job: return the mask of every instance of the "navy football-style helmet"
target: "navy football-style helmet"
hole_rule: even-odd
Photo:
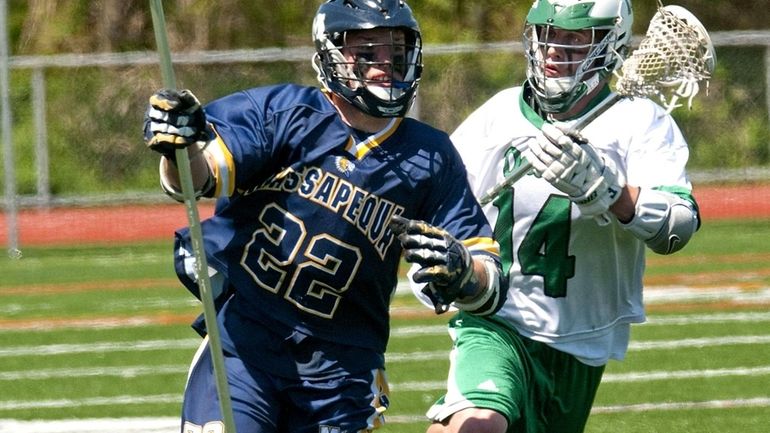
[[[313,58],[313,67],[318,73],[318,79],[325,88],[343,98],[367,114],[377,117],[402,117],[407,113],[414,100],[422,70],[422,44],[419,26],[408,5],[402,0],[329,0],[322,4],[316,13],[312,30],[316,53]],[[373,58],[372,54],[377,47],[374,43],[355,47],[346,43],[347,36],[349,31],[378,29],[380,28],[399,30],[404,34],[403,40],[395,40],[391,31],[391,42],[387,44],[391,55],[388,62]],[[390,72],[390,80],[366,80],[365,73],[371,66]],[[351,61],[347,60],[342,52],[344,48],[356,50],[359,54]]]

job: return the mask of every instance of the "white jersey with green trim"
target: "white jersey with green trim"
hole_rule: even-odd
[[[541,178],[528,174],[483,208],[487,218],[494,225],[504,269],[509,275],[509,288],[506,304],[497,316],[527,337],[544,342],[559,350],[570,353],[588,365],[603,365],[610,359],[622,359],[627,351],[630,324],[645,321],[642,291],[645,262],[645,244],[623,228],[616,219],[602,228],[591,218],[584,217],[565,195]],[[603,157],[612,159],[618,168],[618,180],[630,185],[651,188],[664,187],[692,191],[684,169],[689,155],[687,144],[674,120],[658,105],[648,99],[621,100],[586,127],[581,133]],[[521,160],[520,154],[538,134],[543,121],[523,100],[521,86],[501,91],[469,116],[451,136],[464,161],[474,193],[479,197],[503,179]]]

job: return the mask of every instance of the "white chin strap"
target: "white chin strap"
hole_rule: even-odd
[[[544,81],[543,85],[545,93],[550,97],[554,97],[571,92],[580,85],[575,76],[568,76],[570,77],[548,78],[544,78]],[[599,73],[595,73],[593,76],[583,82],[586,87],[584,94],[590,93],[592,91],[597,87],[600,81],[600,77]]]
[[[404,90],[398,89],[391,87],[384,87],[370,84],[366,84],[366,89],[375,96],[380,99],[384,101],[392,101],[397,99],[404,94]]]
[[[566,77],[551,78],[547,77],[542,81],[544,81],[543,86],[546,95],[551,96],[556,96],[565,93],[569,92],[574,86],[574,76],[570,76]]]

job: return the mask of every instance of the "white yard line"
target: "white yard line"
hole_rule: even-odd
[[[646,304],[653,305],[677,302],[706,301],[760,302],[767,302],[770,298],[770,288],[752,289],[746,289],[738,287],[690,288],[692,287],[657,287],[644,289],[644,300]]]
[[[703,379],[716,377],[739,376],[755,376],[770,375],[770,365],[750,368],[736,368],[704,370],[657,371],[641,372],[634,372],[614,374],[605,374],[602,379],[602,383],[624,383],[659,380],[668,380]],[[447,384],[443,381],[426,381],[422,382],[407,382],[391,384],[390,388],[394,390],[403,391],[430,391],[443,390]]]
[[[643,382],[659,380],[695,379],[734,376],[755,376],[770,375],[770,365],[747,368],[734,368],[694,370],[661,371],[635,372],[612,374],[604,374],[602,378],[602,383],[616,383]]]
[[[753,323],[770,321],[770,311],[765,312],[734,312],[688,315],[677,315],[665,316],[653,315],[649,317],[647,322],[641,326],[654,326],[661,325],[665,326],[678,325],[694,325],[714,323],[748,322]]]
[[[109,433],[113,432],[128,433],[178,433],[180,429],[180,420],[175,417],[164,417],[162,418],[139,418],[105,419],[60,420],[52,421],[32,421],[0,420],[0,433]]]
[[[147,351],[177,349],[187,349],[199,347],[201,339],[170,339],[168,340],[156,340],[113,342],[107,342],[76,344],[57,344],[26,346],[15,346],[0,348],[0,357],[19,356],[53,355],[83,353],[126,352]]]
[[[128,378],[151,375],[176,374],[183,374],[187,372],[187,366],[181,365],[163,365],[159,366],[103,367],[82,368],[50,369],[28,371],[0,372],[0,381],[31,380],[59,378],[66,378],[103,376],[112,376]],[[765,366],[729,368],[721,369],[664,371],[634,372],[612,374],[605,374],[602,379],[603,383],[622,382],[620,383],[647,381],[721,377],[728,376],[757,376],[770,374],[770,364]],[[441,389],[445,386],[443,381],[429,381],[425,382],[413,382],[391,383],[390,388],[409,391],[428,391]],[[0,400],[0,409],[6,408]],[[430,357],[421,357],[422,361]],[[442,358],[446,358],[445,354]]]
[[[127,352],[179,349],[192,349],[198,346],[200,341],[193,339],[183,340],[152,340],[137,342],[124,342],[46,345],[30,346],[13,346],[0,349],[0,358],[9,357],[86,353]],[[629,351],[661,350],[688,347],[710,347],[736,345],[770,344],[770,335],[757,335],[755,336],[738,336],[652,341],[632,341],[629,346]],[[392,352],[386,353],[386,362],[398,362],[431,360],[447,358],[448,354],[446,350],[414,353],[406,353]]]
[[[760,397],[759,398],[726,400],[719,400],[687,402],[644,403],[640,404],[626,405],[599,406],[593,408],[592,413],[614,413],[637,412],[677,410],[710,409],[727,409],[743,407],[770,407],[770,397]]]
[[[748,312],[718,313],[687,315],[668,315],[666,316],[654,315],[649,316],[647,321],[643,324],[634,326],[661,326],[684,325],[694,325],[716,323],[751,322],[749,323],[766,322],[770,322],[770,311],[765,312]],[[431,335],[438,335],[447,334],[447,325],[430,325],[428,326],[410,326],[394,327],[391,331],[391,338]]]
[[[670,349],[679,349],[687,347],[711,347],[741,345],[770,344],[770,335],[742,336],[732,336],[720,337],[697,338],[689,339],[671,340],[649,341],[632,341],[629,345],[629,351],[661,350]]]
[[[180,339],[148,340],[143,341],[109,342],[74,344],[62,344],[11,346],[0,348],[0,358],[8,357],[86,353],[127,352],[179,349],[194,349],[201,343],[199,339]],[[646,350],[685,347],[719,346],[730,345],[763,344],[770,342],[770,335],[758,335],[756,336],[734,336],[676,340],[642,341],[631,342],[628,350]],[[648,323],[638,326],[671,325],[684,325],[738,322],[756,323],[770,320],[770,312],[758,312],[756,313],[722,313],[687,316],[671,316],[651,317]],[[442,325],[397,327],[393,328],[391,334],[392,338],[404,338],[420,335],[446,335],[446,327]],[[387,353],[388,362],[400,362],[406,360],[435,360],[438,353],[444,358],[445,350],[441,352],[425,352],[421,354],[405,353]]]
[[[26,400],[12,401],[0,401],[0,410],[52,409],[61,408],[68,408],[90,406],[125,405],[136,404],[152,404],[175,403],[181,402],[181,394],[164,394],[160,395],[138,396],[127,395],[123,396],[85,398],[79,399]]]
[[[68,408],[86,406],[98,406],[111,405],[176,403],[181,400],[181,395],[175,394],[164,394],[162,395],[140,396],[124,396],[71,399],[4,401],[0,401],[0,410]],[[612,383],[623,383],[658,380],[680,380],[735,376],[751,376],[755,377],[770,374],[770,365],[760,367],[701,370],[659,371],[621,373],[617,374],[606,374],[603,378],[603,382]],[[445,381],[421,381],[417,382],[390,383],[390,388],[395,391],[412,392],[422,392],[442,390],[445,386]]]
[[[188,371],[188,366],[180,365],[146,365],[140,366],[100,367],[64,368],[42,369],[0,372],[0,381],[33,380],[40,380],[61,378],[90,377],[111,377],[132,378],[140,376],[152,375],[183,374]]]

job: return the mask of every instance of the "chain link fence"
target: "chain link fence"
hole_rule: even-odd
[[[10,125],[13,147],[2,155],[4,162],[11,156],[12,178],[6,169],[3,208],[7,214],[17,209],[135,203],[168,203],[157,184],[157,157],[144,148],[141,133],[142,119],[148,96],[162,85],[156,52],[113,53],[10,57],[7,67],[10,71],[8,96],[12,113]],[[707,95],[703,91],[696,99],[692,110],[680,109],[673,112],[691,145],[690,169],[694,183],[770,181],[770,31],[730,31],[711,34],[717,48],[718,66]],[[525,65],[519,40],[492,43],[429,45],[425,46],[425,69],[417,102],[411,115],[450,132],[473,110],[499,90],[522,83],[525,77]],[[310,47],[172,53],[179,88],[191,88],[204,103],[242,88],[286,82],[318,85],[309,61],[314,50]]]

